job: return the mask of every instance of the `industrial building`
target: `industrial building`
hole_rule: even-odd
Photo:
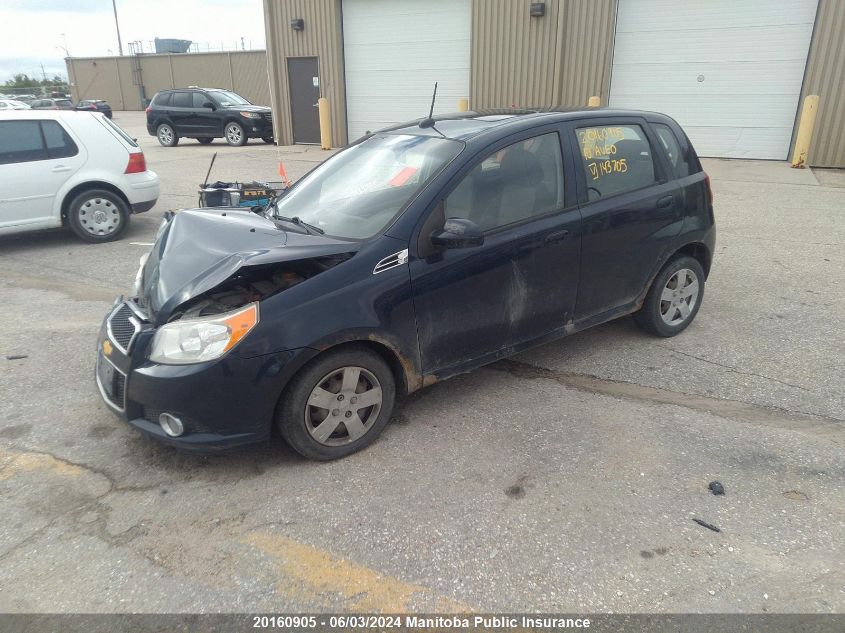
[[[817,93],[821,98],[809,163],[816,166],[845,167],[845,2],[834,0],[702,0],[690,3],[673,0],[385,0],[264,0],[268,71],[278,139],[284,144],[319,142],[317,98],[329,99],[334,145],[342,145],[373,129],[427,115],[434,82],[439,83],[435,114],[456,111],[460,98],[468,98],[471,109],[535,106],[584,105],[592,94],[600,97],[602,105],[662,111],[675,117],[685,128],[702,156],[787,160],[793,143],[803,96]]]

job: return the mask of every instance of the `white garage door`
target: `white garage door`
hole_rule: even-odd
[[[619,0],[609,104],[613,107],[634,108],[664,112],[676,118],[685,130],[701,156],[776,159],[787,159],[818,0],[699,0],[695,2],[679,2],[675,0]]]
[[[348,129],[349,140],[353,141],[365,133],[393,124],[428,116],[434,83],[439,82],[435,113],[456,112],[458,99],[469,96],[471,23],[469,0],[344,0],[342,7]]]

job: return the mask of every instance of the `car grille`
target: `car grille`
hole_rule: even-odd
[[[103,396],[113,407],[121,411],[125,410],[125,398],[126,376],[109,361],[106,359],[102,351],[101,351],[98,357],[96,369],[97,378],[97,382]]]
[[[263,118],[270,123],[272,123],[272,113],[262,113]]]
[[[126,303],[123,303],[117,310],[113,312],[109,319],[109,330],[110,336],[115,343],[126,353],[130,352],[131,345],[140,327],[139,322],[134,317],[132,311]]]

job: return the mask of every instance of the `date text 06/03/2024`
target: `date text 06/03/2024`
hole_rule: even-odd
[[[459,616],[439,616],[433,617],[405,616],[405,626],[409,628],[452,628],[456,629],[467,628],[499,629],[504,628],[561,628],[586,629],[590,627],[590,618],[582,618],[543,616],[490,616],[476,615],[471,618]]]

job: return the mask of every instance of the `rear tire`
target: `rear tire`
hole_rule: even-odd
[[[78,194],[68,205],[67,222],[72,231],[80,238],[91,243],[100,243],[112,241],[118,239],[126,229],[129,223],[129,210],[126,202],[115,193],[101,189],[89,189]]]
[[[156,135],[161,145],[167,147],[172,147],[177,145],[179,141],[179,137],[174,127],[168,123],[162,123],[157,126]]]
[[[209,144],[213,142],[213,137],[200,137],[196,139],[199,143],[205,145]]]
[[[691,256],[677,255],[665,264],[654,280],[641,309],[634,316],[635,321],[645,332],[662,337],[671,337],[677,335],[689,326],[697,314],[703,300],[705,280],[705,275],[701,264]]]
[[[395,379],[389,366],[379,355],[365,347],[356,345],[326,352],[309,362],[290,382],[280,400],[276,416],[276,423],[284,439],[301,455],[316,460],[331,460],[340,458],[361,450],[376,440],[390,419],[395,401]]]

